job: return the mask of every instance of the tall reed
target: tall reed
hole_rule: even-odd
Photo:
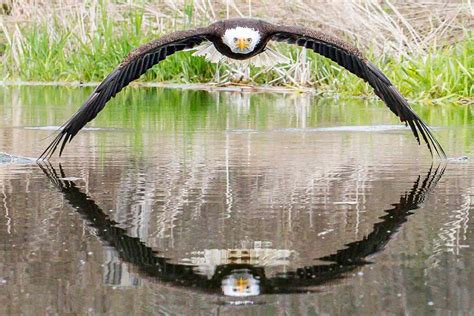
[[[324,14],[320,1],[295,1],[290,3],[282,0],[264,1],[226,1],[212,5],[205,0],[165,1],[150,0],[137,3],[101,0],[91,0],[79,3],[72,1],[21,0],[12,2],[0,21],[2,32],[0,50],[2,61],[0,72],[4,80],[41,81],[78,81],[83,82],[100,81],[134,48],[167,32],[208,24],[217,19],[238,16],[257,16],[265,18],[268,7],[272,3],[272,22],[296,23],[326,30],[356,44],[376,63],[409,98],[423,100],[462,99],[472,103],[473,89],[473,62],[472,15],[470,1],[446,4],[410,2],[393,4],[389,1],[364,1],[324,3]],[[362,81],[333,63],[310,52],[279,43],[276,48],[291,58],[291,63],[268,69],[251,68],[249,73],[234,66],[208,64],[201,58],[192,57],[190,52],[183,52],[172,56],[150,71],[139,80],[188,83],[205,82],[226,82],[244,71],[249,81],[260,84],[313,87],[320,91],[363,95],[371,90]]]

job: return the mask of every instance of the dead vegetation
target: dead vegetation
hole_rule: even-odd
[[[252,17],[265,19],[275,23],[304,25],[330,32],[355,44],[383,64],[393,64],[401,60],[423,62],[435,52],[467,40],[472,44],[471,31],[474,25],[472,0],[454,1],[400,1],[378,0],[355,1],[251,0],[225,0],[221,1],[199,0],[98,1],[94,0],[79,2],[71,0],[4,0],[0,26],[3,31],[4,62],[7,66],[3,70],[4,77],[12,78],[17,71],[23,80],[48,80],[23,69],[33,59],[41,59],[41,54],[31,55],[29,51],[41,50],[46,59],[55,48],[63,55],[84,54],[85,46],[100,57],[107,56],[115,63],[121,59],[127,50],[164,33],[206,24],[221,19],[233,17]],[[291,57],[291,63],[272,68],[272,75],[259,80],[269,69],[253,71],[244,70],[234,66],[212,68],[213,75],[209,80],[216,82],[225,82],[236,76],[246,76],[251,81],[278,85],[311,86],[320,84],[336,73],[331,64],[320,62],[315,67],[315,57],[304,50],[296,50],[278,47]],[[99,80],[105,73],[100,71],[79,76],[81,81]],[[117,48],[107,54],[107,49],[121,41],[128,41]],[[184,81],[202,79],[193,71]],[[59,80],[77,80],[77,76],[62,75]],[[43,66],[42,71],[54,64],[62,61],[53,60]],[[45,33],[43,37],[29,35],[32,29],[36,32]],[[317,67],[328,68],[315,75],[313,70]],[[462,72],[472,73],[469,63]],[[170,80],[165,76],[155,76],[154,79]],[[68,73],[67,64],[59,72]],[[36,49],[35,45],[43,45],[42,49]],[[107,64],[105,69],[110,70],[111,66]]]

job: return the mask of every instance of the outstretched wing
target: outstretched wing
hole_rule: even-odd
[[[213,31],[209,28],[201,28],[195,30],[176,32],[162,37],[139,47],[131,52],[118,67],[113,70],[95,89],[85,102],[79,109],[61,128],[59,133],[52,142],[41,155],[38,159],[46,159],[50,158],[60,144],[60,157],[66,144],[71,141],[76,134],[103,109],[106,103],[132,81],[137,79],[154,65],[174,53],[197,45],[208,39]]]
[[[415,112],[411,108],[406,100],[385,75],[373,64],[369,61],[354,47],[338,39],[323,33],[301,27],[275,26],[272,32],[272,40],[294,44],[308,48],[319,54],[332,60],[367,82],[374,88],[375,94],[383,100],[393,113],[399,117],[401,121],[409,125],[417,141],[420,145],[420,135],[426,143],[432,155],[434,150],[441,158],[447,158],[444,151],[427,126]]]

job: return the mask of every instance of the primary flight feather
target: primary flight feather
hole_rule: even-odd
[[[281,62],[286,58],[266,47],[267,43],[271,40],[293,44],[308,48],[321,55],[332,60],[352,73],[366,81],[373,88],[376,95],[385,102],[389,109],[411,128],[413,134],[420,145],[421,138],[427,145],[432,155],[435,151],[442,158],[446,157],[444,151],[427,126],[411,108],[406,100],[390,81],[376,66],[366,59],[358,49],[347,43],[327,34],[304,27],[277,25],[260,20],[252,19],[232,19],[215,22],[207,27],[185,31],[175,32],[143,45],[132,51],[96,88],[80,108],[61,128],[57,136],[41,155],[39,159],[49,159],[58,148],[61,155],[67,143],[71,141],[76,134],[103,109],[106,103],[132,81],[138,78],[157,63],[176,52],[197,47],[196,55],[206,56],[207,61],[216,62],[247,61],[259,66]]]

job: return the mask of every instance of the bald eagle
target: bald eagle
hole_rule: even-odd
[[[59,157],[67,144],[76,134],[103,109],[106,103],[132,81],[138,78],[153,66],[176,52],[197,47],[196,55],[204,55],[210,62],[227,61],[236,61],[251,62],[257,65],[281,62],[282,56],[266,47],[269,41],[285,42],[308,48],[321,55],[330,59],[370,84],[375,93],[401,121],[410,126],[412,132],[418,143],[423,139],[432,155],[434,150],[442,159],[446,156],[441,146],[430,131],[428,127],[411,108],[406,100],[390,81],[377,67],[364,57],[357,48],[330,35],[304,27],[278,25],[255,19],[231,19],[215,22],[207,27],[171,33],[141,46],[131,52],[95,89],[85,102],[71,118],[61,126],[59,133],[38,159],[49,159],[60,145]]]

